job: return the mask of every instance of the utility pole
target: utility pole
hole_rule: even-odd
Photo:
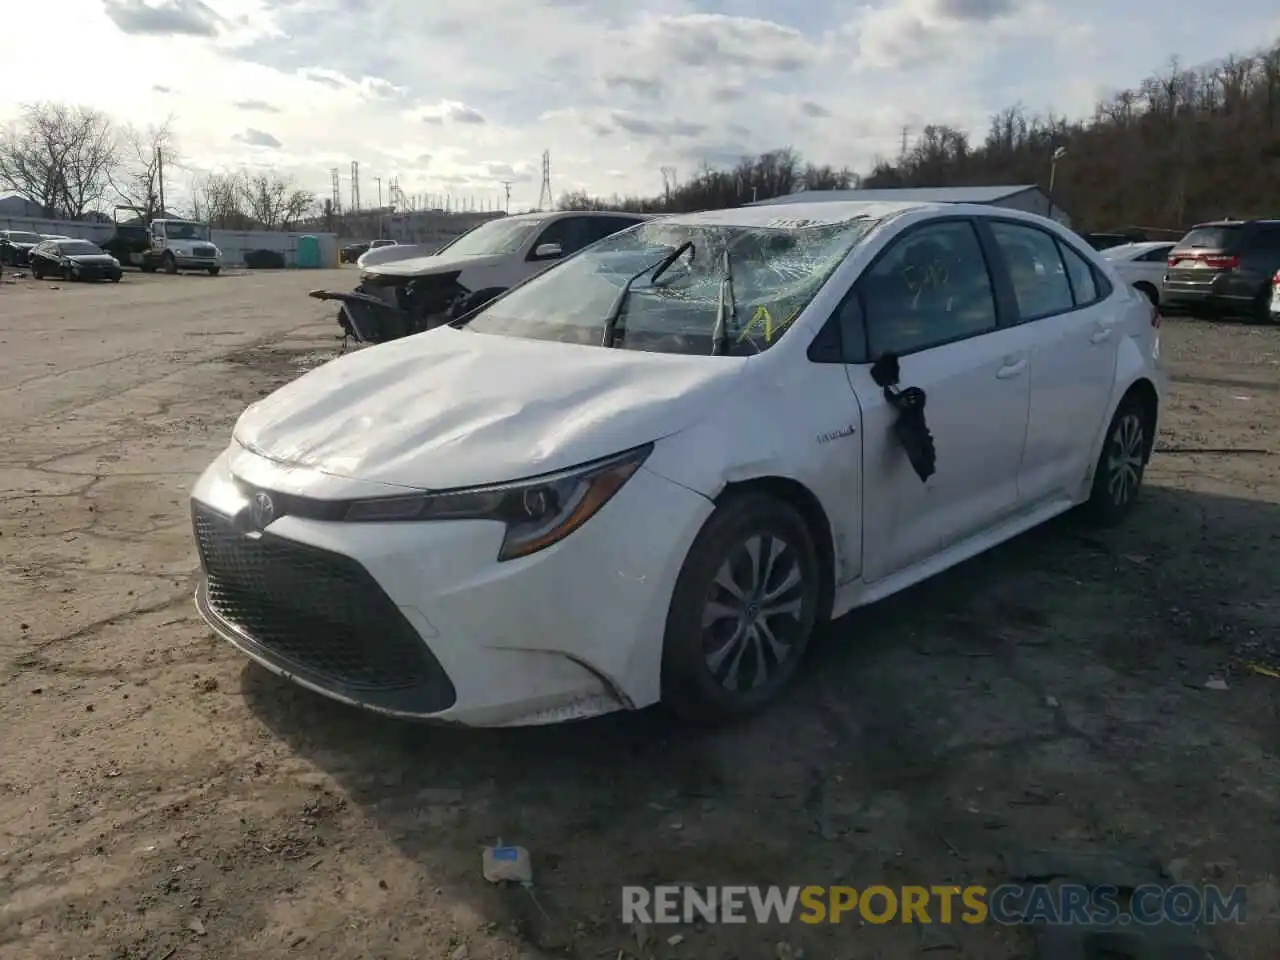
[[[907,124],[901,127],[901,138],[900,159],[904,159],[906,156],[908,148],[908,139],[910,128]]]
[[[161,146],[157,145],[155,149],[157,169],[160,214],[163,218],[165,210],[164,186],[163,152]]]
[[[359,168],[358,161],[353,160],[351,163],[351,208],[353,212],[359,212],[361,208],[359,181]]]
[[[512,181],[503,181],[502,185],[504,189],[504,212],[509,213]]]
[[[376,185],[377,183],[378,197],[378,206],[380,210],[383,207],[382,196],[382,179],[380,176],[374,178]]]

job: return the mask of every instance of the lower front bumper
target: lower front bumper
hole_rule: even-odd
[[[243,451],[236,455],[234,477],[226,453],[208,469],[193,491],[193,514],[220,515],[228,549],[260,551],[254,572],[257,596],[272,599],[294,618],[282,639],[278,620],[266,620],[256,608],[243,613],[212,597],[207,585],[196,597],[201,613],[215,631],[264,667],[328,697],[392,716],[476,726],[506,726],[544,724],[648,705],[659,699],[662,640],[671,591],[690,544],[712,507],[709,501],[642,468],[597,515],[559,544],[520,560],[496,563],[503,532],[494,522],[353,523],[305,518],[286,511],[258,535],[234,527],[255,490],[281,490],[298,474]],[[389,676],[423,669],[409,648],[420,651],[439,678],[410,694],[393,689]],[[225,565],[216,548],[200,548],[206,577]],[[343,659],[355,655],[378,658],[376,663]],[[447,685],[457,700],[440,693]]]

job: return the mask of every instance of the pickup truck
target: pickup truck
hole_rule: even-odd
[[[207,225],[189,221],[172,219],[156,219],[147,224],[117,224],[115,235],[101,246],[123,263],[137,266],[144,272],[154,272],[160,269],[174,275],[181,270],[199,270],[215,276],[221,271],[222,253],[210,239],[210,229]]]

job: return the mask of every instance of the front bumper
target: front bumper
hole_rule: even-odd
[[[204,473],[193,492],[193,514],[204,576],[197,594],[198,610],[214,630],[264,667],[331,698],[393,716],[484,726],[511,726],[555,722],[651,704],[659,699],[662,640],[671,593],[685,554],[713,505],[705,499],[642,468],[597,515],[565,540],[528,558],[497,563],[503,527],[489,521],[359,524],[283,515],[255,538],[238,525],[253,489],[231,478],[225,453]],[[254,457],[253,483],[269,490],[273,465]]]
[[[216,267],[220,268],[222,264],[221,257],[199,257],[175,254],[175,260],[180,268],[205,270]]]
[[[74,270],[77,277],[83,280],[102,280],[117,279],[122,277],[122,269],[117,266],[75,265]]]

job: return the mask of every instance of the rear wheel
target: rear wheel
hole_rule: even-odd
[[[1092,519],[1105,526],[1115,526],[1125,519],[1138,498],[1152,441],[1150,418],[1144,406],[1136,396],[1129,394],[1121,402],[1110,423],[1096,467],[1090,498],[1086,505]]]
[[[795,675],[817,620],[820,566],[812,534],[801,515],[788,504],[763,494],[746,494],[719,505],[696,538],[678,577],[666,623],[662,671],[663,699],[669,708],[687,719],[709,721],[726,719],[755,712],[773,700]]]

